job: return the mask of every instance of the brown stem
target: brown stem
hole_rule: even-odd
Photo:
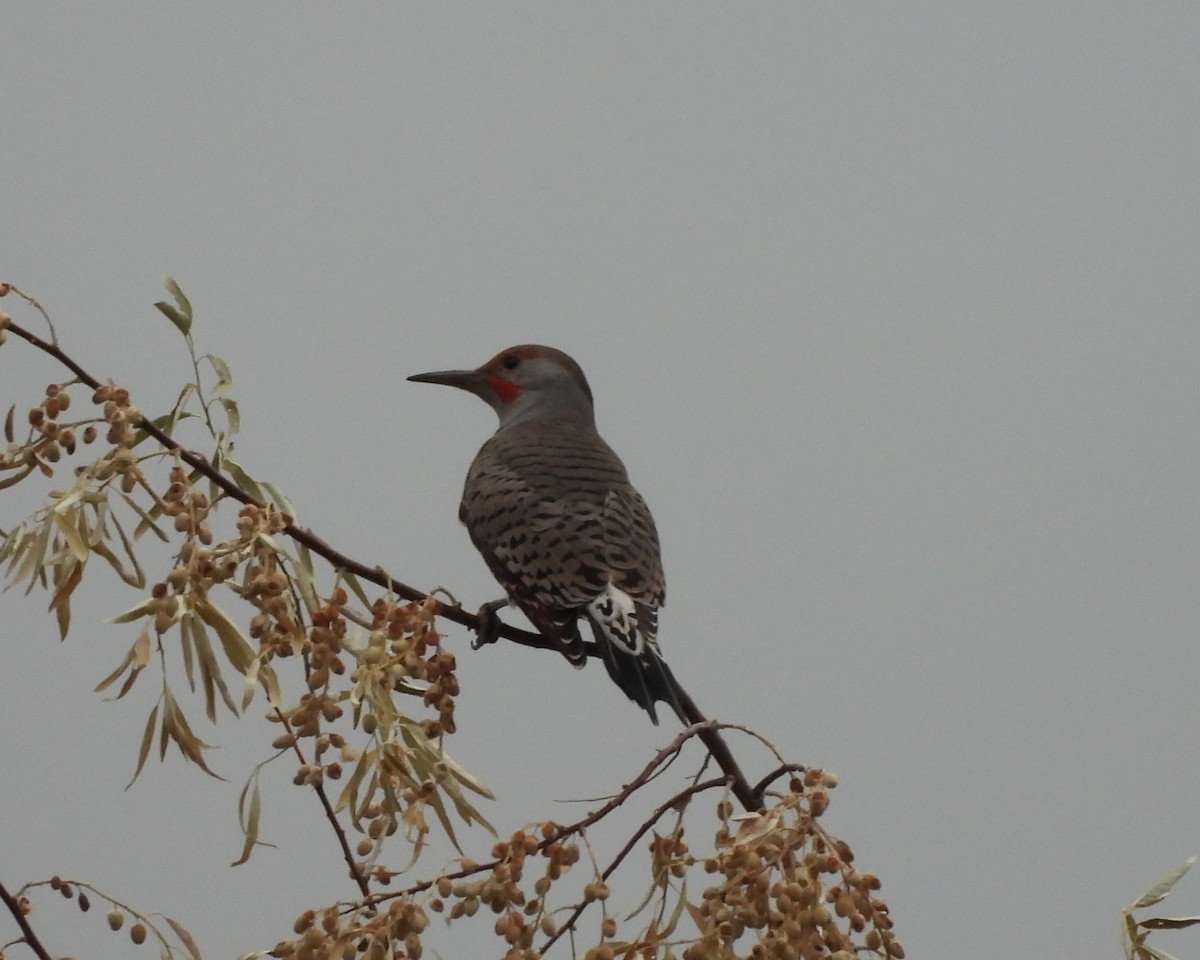
[[[19,902],[0,883],[0,897],[22,932],[22,940],[40,960],[53,960],[29,923],[25,914],[21,909]]]
[[[725,777],[715,777],[692,785],[662,803],[628,840],[613,860],[601,875],[601,879],[607,880],[633,848],[639,839],[667,812],[677,807],[682,800],[709,789],[726,784]],[[543,956],[558,939],[569,930],[573,929],[574,925],[588,905],[594,901],[585,899],[577,904],[568,918],[543,944],[540,951]]]
[[[715,721],[707,721],[702,728],[694,725],[685,729],[669,744],[658,752],[633,779],[599,808],[573,824],[560,828],[534,846],[533,852],[537,853],[569,836],[580,833],[606,816],[622,804],[635,792],[649,782],[660,772],[660,768],[674,759],[688,739],[694,736],[702,737],[705,729],[716,728]],[[476,864],[458,871],[443,874],[436,878],[418,883],[404,889],[374,896],[362,905],[369,906],[393,899],[410,897],[430,889],[441,879],[454,880],[493,870],[504,862],[500,858],[486,863]],[[651,827],[661,813],[684,798],[705,789],[725,783],[724,777],[712,779],[701,784],[695,784],[669,798],[647,823]],[[639,836],[649,827],[645,826],[639,832]],[[629,851],[622,851],[622,857]]]
[[[357,885],[364,898],[369,897],[371,893],[367,877],[358,868],[346,834],[337,818],[334,808],[325,791],[323,781],[311,784],[321,803],[328,821],[336,836],[344,858],[348,866],[350,875]],[[299,738],[295,736],[289,720],[280,709],[276,708],[275,714],[288,733],[292,735],[292,748],[302,765],[309,763],[299,746]]]

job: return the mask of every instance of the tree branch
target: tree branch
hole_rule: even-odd
[[[680,752],[683,745],[694,736],[702,738],[706,729],[716,729],[719,725],[714,721],[707,721],[701,725],[694,725],[684,729],[672,742],[658,752],[629,783],[597,809],[575,823],[562,827],[537,843],[532,852],[537,853],[568,837],[582,832],[602,819],[624,803],[632,794],[652,780],[663,766],[673,760]],[[430,880],[420,882],[402,890],[376,895],[364,902],[363,906],[370,906],[398,898],[406,898],[430,889],[441,879],[454,880],[493,870],[504,862],[501,858],[441,875]],[[687,787],[667,800],[642,828],[630,843],[629,848],[667,809],[690,795],[727,782],[723,776]],[[622,850],[617,862],[626,855],[629,850]],[[612,867],[603,876],[610,875]]]
[[[30,924],[18,901],[0,883],[0,898],[11,914],[22,932],[24,942],[40,960],[52,960],[51,956],[43,945]]]
[[[726,784],[726,777],[715,777],[691,785],[662,803],[628,840],[613,860],[601,875],[601,879],[607,880],[646,832],[650,830],[664,814],[676,807],[683,800],[709,789]],[[573,929],[574,925],[588,905],[595,901],[584,899],[576,905],[568,919],[548,938],[541,948],[542,956],[567,931]]]
[[[762,808],[762,792],[750,786],[715,724],[708,720],[686,691],[682,691],[681,706],[693,728],[700,727],[697,733],[729,780],[731,790],[747,812]],[[409,601],[418,602],[425,600],[428,595],[388,575],[380,568],[370,568],[337,550],[309,530],[289,522],[283,529],[289,537],[327,560],[333,567],[380,586]],[[266,505],[260,502],[219,471],[201,454],[185,449],[144,416],[137,426],[217,486],[229,497],[244,504],[264,509]],[[102,384],[54,343],[46,341],[11,321],[7,329],[58,361],[72,371],[80,382],[96,391]],[[501,624],[499,635],[524,646],[559,651],[559,646],[539,634]],[[439,602],[438,615],[479,633],[479,617],[459,607]],[[597,644],[583,641],[583,648],[589,657],[601,657]]]

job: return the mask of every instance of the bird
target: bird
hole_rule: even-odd
[[[687,726],[690,722],[682,702],[687,698],[662,656],[657,640],[658,612],[666,598],[657,527],[644,500],[630,482],[622,461],[596,431],[592,391],[579,364],[566,353],[548,346],[528,344],[506,348],[475,370],[447,370],[412,375],[407,380],[455,387],[481,398],[498,414],[499,428],[482,446],[468,470],[458,516],[506,596],[481,607],[477,646],[495,639],[500,625],[495,611],[511,602],[577,668],[586,663],[587,651],[579,631],[580,620],[587,621],[611,680],[658,725],[656,703],[666,703]]]

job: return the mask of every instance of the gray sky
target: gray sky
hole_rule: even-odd
[[[171,273],[194,301],[199,345],[232,362],[243,416],[242,461],[289,492],[303,522],[348,552],[422,587],[445,585],[471,605],[498,593],[455,518],[460,479],[495,417],[472,397],[402,382],[410,372],[477,364],[512,342],[549,342],[580,360],[597,396],[600,425],[656,514],[670,587],[659,638],[677,676],[710,715],[753,726],[792,759],[839,772],[829,824],[881,878],[909,957],[1117,956],[1118,909],[1200,845],[1197,793],[1200,348],[1200,7],[1194,4],[459,4],[49,5],[7,3],[0,75],[1,276],[39,297],[56,318],[63,346],[99,376],[127,382],[144,411],[165,410],[189,371],[178,335],[151,307]],[[258,714],[211,732],[223,785],[172,759],[124,793],[155,680],[115,706],[89,691],[123,654],[129,633],[98,622],[135,602],[97,581],[61,646],[39,598],[3,597],[6,668],[0,676],[2,741],[0,869],[5,884],[55,872],[93,879],[117,896],[183,920],[211,958],[274,944],[302,908],[349,894],[315,805],[275,770],[263,833],[280,844],[237,870],[236,795],[264,740]],[[504,834],[528,817],[578,818],[586,808],[554,802],[613,790],[674,734],[651,726],[596,667],[576,673],[555,658],[504,646],[470,654],[462,630],[447,628],[464,687],[454,752],[500,794],[487,812]],[[37,923],[95,957],[127,955],[94,918],[49,903]],[[12,342],[0,352],[5,407],[61,374]],[[1185,880],[1168,912],[1197,912],[1200,892]],[[1195,952],[1179,933],[1159,940],[1168,951]],[[762,755],[739,746],[749,768],[766,770]]]

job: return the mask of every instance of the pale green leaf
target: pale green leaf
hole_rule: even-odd
[[[190,303],[175,280],[170,277],[164,277],[163,285],[176,301],[174,305],[161,301],[154,304],[180,331],[186,338],[189,334],[192,321],[192,308]]]
[[[236,401],[227,397],[220,397],[218,399],[224,410],[226,417],[228,426],[227,431],[230,437],[236,436],[240,429],[240,412]]]
[[[272,501],[281,512],[285,513],[294,518],[296,514],[290,502],[274,484],[265,481],[260,484],[264,490],[266,490]]]
[[[1135,948],[1137,956],[1146,960],[1178,960],[1175,956],[1158,949],[1146,943],[1142,943]]]
[[[1188,858],[1164,877],[1134,902],[1130,905],[1129,909],[1141,909],[1159,902],[1168,896],[1173,886],[1189,871],[1196,861],[1197,857],[1193,856]]]
[[[227,391],[233,385],[233,379],[228,365],[224,359],[213,354],[206,354],[204,358],[209,361],[217,375],[217,379],[212,388],[213,395],[219,395]]]
[[[247,474],[243,468],[228,456],[223,459],[224,470],[230,475],[240,488],[261,504],[265,504],[266,500],[257,482]]]
[[[341,574],[341,578],[364,607],[369,610],[371,605],[357,577],[350,573],[343,571]]]
[[[182,314],[176,307],[164,301],[159,301],[154,304],[157,309],[172,322],[185,337],[189,334],[191,324],[189,319]]]

